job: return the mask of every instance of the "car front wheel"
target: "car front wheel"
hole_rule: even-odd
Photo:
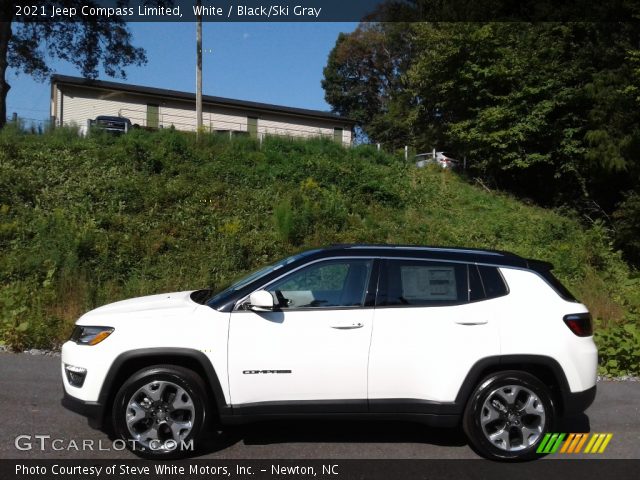
[[[113,422],[115,432],[127,445],[132,451],[142,457],[156,459],[186,456],[195,449],[203,431],[206,415],[205,408],[206,388],[201,378],[191,370],[176,366],[160,365],[143,369],[127,379],[116,395],[113,406]]]
[[[507,460],[527,460],[537,457],[536,450],[546,433],[553,428],[555,418],[553,401],[547,387],[533,375],[519,371],[507,371],[492,374],[482,380],[471,396],[465,410],[463,420],[463,428],[472,446],[480,454],[490,459]]]

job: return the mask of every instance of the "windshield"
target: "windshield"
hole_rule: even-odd
[[[226,296],[239,290],[262,277],[267,275],[293,262],[319,251],[320,250],[310,250],[286,258],[266,267],[260,269],[239,280],[210,298],[207,303],[215,303]]]

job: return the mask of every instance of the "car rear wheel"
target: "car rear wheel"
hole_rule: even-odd
[[[206,417],[206,388],[201,378],[192,371],[178,366],[160,365],[141,370],[125,381],[114,399],[113,412],[113,423],[116,434],[125,441],[128,447],[140,456],[153,459],[182,457],[187,455],[197,448],[202,433]]]
[[[480,454],[490,459],[511,460],[525,460],[535,458],[537,448],[546,433],[553,428],[555,418],[553,401],[547,387],[533,375],[519,371],[506,371],[492,374],[481,381],[471,396],[464,412],[463,427],[471,445]]]

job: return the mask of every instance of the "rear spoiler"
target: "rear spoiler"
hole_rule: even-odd
[[[526,259],[528,267],[538,272],[543,271],[550,271],[554,269],[554,265],[550,262],[540,260],[532,259]]]

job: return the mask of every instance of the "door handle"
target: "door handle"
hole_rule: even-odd
[[[475,320],[466,319],[464,320],[456,320],[455,323],[461,325],[468,325],[466,326],[475,325],[480,325],[487,324],[489,320],[485,319],[481,319]]]
[[[331,325],[331,328],[344,330],[361,328],[365,325],[361,322],[353,323],[346,322],[344,323]]]

